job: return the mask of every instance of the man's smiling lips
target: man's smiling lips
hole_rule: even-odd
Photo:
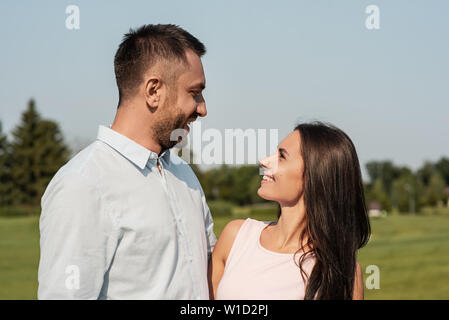
[[[184,128],[185,130],[190,131],[190,124],[194,122],[195,120],[196,122],[197,117],[193,118],[189,118],[187,122],[185,123]]]

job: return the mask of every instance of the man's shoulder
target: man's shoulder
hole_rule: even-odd
[[[171,149],[171,150],[167,151],[170,152],[170,165],[177,166],[188,166],[188,163],[182,158],[177,154],[176,150]]]
[[[171,152],[170,157],[170,168],[173,173],[180,178],[184,179],[188,179],[193,181],[199,184],[198,178],[197,177],[191,166],[183,159],[177,155],[175,151],[169,151]]]
[[[76,154],[64,165],[58,170],[49,183],[44,194],[49,192],[50,190],[57,189],[62,186],[71,186],[82,185],[87,186],[91,185],[93,186],[97,184],[98,177],[101,175],[102,165],[102,157],[104,157],[104,147],[98,141],[94,141]]]
[[[66,176],[70,176],[75,175],[84,176],[91,171],[95,172],[102,168],[99,161],[104,153],[104,149],[99,141],[95,141],[80,151],[71,158],[65,165],[60,168],[54,178],[63,178]]]

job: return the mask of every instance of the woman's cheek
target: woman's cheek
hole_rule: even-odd
[[[281,182],[279,185],[279,189],[283,196],[284,200],[289,202],[293,202],[297,201],[300,197],[302,193],[301,179],[297,172],[294,171],[289,173],[283,173],[281,176]]]

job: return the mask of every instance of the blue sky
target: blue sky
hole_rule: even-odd
[[[58,121],[69,143],[86,143],[95,139],[98,125],[112,123],[118,99],[113,70],[113,57],[123,35],[129,28],[151,23],[171,23],[179,25],[198,37],[207,47],[208,52],[203,59],[207,84],[204,94],[209,114],[202,122],[202,128],[229,128],[279,128],[280,139],[289,133],[298,121],[322,120],[335,124],[349,134],[356,146],[362,166],[368,161],[390,159],[396,163],[416,169],[426,160],[434,161],[449,154],[449,2],[445,1],[365,1],[361,0],[343,1],[319,0],[297,1],[95,1],[0,1],[0,34],[2,43],[0,53],[0,116],[4,131],[9,131],[17,124],[29,98],[34,96],[41,116]],[[65,8],[72,3],[80,8],[80,30],[68,30],[65,26]],[[380,8],[380,30],[365,29],[366,8],[371,3]]]

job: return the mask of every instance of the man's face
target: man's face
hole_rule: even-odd
[[[203,67],[200,59],[192,50],[187,50],[186,54],[188,65],[184,67],[180,74],[169,89],[169,96],[160,111],[164,114],[159,120],[156,126],[155,131],[156,138],[161,146],[163,150],[168,149],[176,145],[179,141],[171,141],[172,132],[177,129],[183,129],[190,132],[190,125],[198,117],[204,117],[207,113],[205,102],[202,92],[205,87],[205,79]]]

